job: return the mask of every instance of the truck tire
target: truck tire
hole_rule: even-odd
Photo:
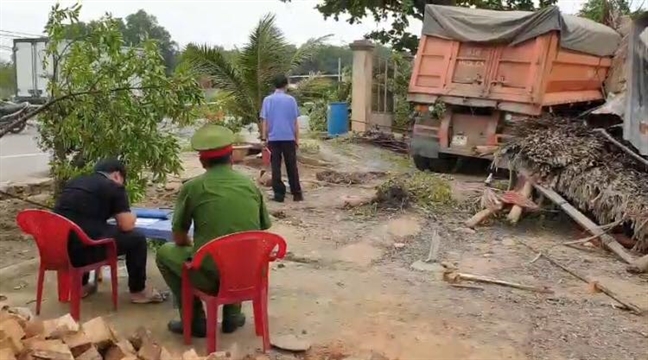
[[[430,170],[430,162],[432,159],[427,158],[420,155],[413,155],[413,159],[415,166],[418,170],[423,171]]]
[[[448,157],[444,157],[440,156],[439,158],[433,159],[429,159],[429,168],[432,172],[441,173],[447,173],[451,171],[454,167],[457,161],[457,158],[453,156]]]

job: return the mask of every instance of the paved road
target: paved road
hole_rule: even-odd
[[[36,127],[28,126],[21,134],[8,134],[0,139],[0,183],[11,182],[17,182],[31,178],[39,178],[46,177],[48,172],[48,155],[39,150],[35,137],[37,133]]]

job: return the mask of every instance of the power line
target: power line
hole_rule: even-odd
[[[0,29],[0,34],[6,34],[7,36],[22,37],[41,37],[44,35],[39,35],[28,33],[23,32],[15,31],[4,30]]]

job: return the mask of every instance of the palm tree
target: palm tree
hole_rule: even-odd
[[[275,22],[275,15],[267,14],[259,22],[249,37],[248,43],[241,49],[235,52],[226,52],[222,48],[205,45],[189,44],[185,50],[182,59],[188,63],[198,76],[207,76],[212,81],[212,85],[225,94],[221,99],[226,113],[245,125],[257,122],[263,98],[272,91],[272,79],[279,74],[288,75],[302,63],[313,57],[318,47],[322,45],[329,36],[311,39],[297,49],[288,42]]]

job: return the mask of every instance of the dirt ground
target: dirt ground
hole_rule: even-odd
[[[514,227],[495,221],[473,231],[462,226],[472,212],[448,209],[429,214],[414,210],[395,212],[377,212],[340,209],[346,198],[371,195],[381,177],[367,177],[367,182],[353,185],[330,184],[316,179],[316,172],[328,169],[344,172],[378,171],[394,173],[412,171],[407,160],[380,149],[362,145],[334,141],[319,144],[319,149],[303,159],[300,168],[306,200],[302,203],[268,204],[275,220],[271,230],[287,238],[289,253],[285,260],[272,265],[270,311],[271,335],[293,334],[311,341],[314,347],[307,359],[371,358],[372,351],[393,359],[635,359],[648,360],[648,318],[637,316],[618,308],[614,301],[600,293],[590,293],[587,285],[541,258],[534,261],[536,254],[522,244],[545,250],[555,259],[609,287],[625,299],[648,310],[648,277],[627,274],[621,262],[600,250],[582,251],[555,245],[559,242],[582,237],[582,233],[560,213],[548,212],[528,217]],[[184,348],[180,338],[167,333],[165,322],[177,315],[170,303],[143,307],[128,304],[124,295],[118,312],[111,312],[108,285],[103,285],[99,293],[82,303],[82,319],[104,314],[120,331],[128,332],[143,324],[151,328],[157,337],[176,354]],[[473,288],[452,287],[438,277],[437,273],[412,269],[411,264],[427,257],[431,238],[436,230],[441,238],[439,259],[456,265],[461,272],[488,276],[508,281],[551,288],[555,293],[543,294],[486,284]],[[5,201],[1,205],[0,267],[37,256],[31,243],[18,235],[11,221],[21,204]],[[0,292],[19,306],[34,306],[36,276],[32,269],[6,276],[0,283]],[[231,335],[219,335],[219,347],[227,348],[235,344],[243,354],[260,347],[260,340],[254,337],[250,308],[245,308],[249,321],[243,330]],[[455,198],[465,201],[480,193],[484,176],[454,176],[448,176]],[[145,205],[171,206],[178,180],[152,191]],[[56,302],[55,284],[49,281],[45,296],[43,316],[57,316],[66,312],[66,306]],[[193,154],[187,154],[184,178],[202,172]],[[150,281],[157,286],[164,286],[161,278],[151,261]],[[252,176],[258,175],[258,166],[236,166]],[[293,358],[287,354],[272,353],[273,358]],[[204,341],[195,341],[197,349],[203,351]],[[119,285],[125,289],[125,277]]]

